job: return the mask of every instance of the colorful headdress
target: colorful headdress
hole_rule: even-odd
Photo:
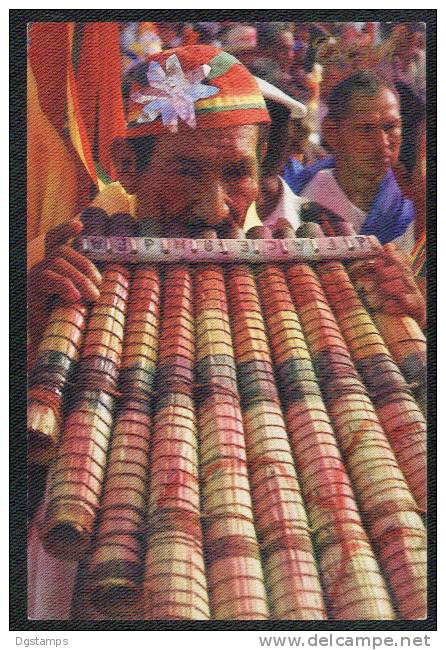
[[[128,114],[127,137],[132,138],[148,135],[159,135],[168,131],[173,132],[195,128],[219,128],[247,124],[261,123],[270,121],[262,94],[254,77],[235,57],[212,46],[198,46],[178,47],[152,56],[139,72],[140,77],[132,84]]]

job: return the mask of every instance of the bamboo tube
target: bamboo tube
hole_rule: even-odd
[[[412,540],[416,539],[425,550],[425,534],[416,504],[410,492],[390,445],[365,391],[359,392],[334,393],[329,391],[325,403],[336,432],[339,444],[372,542],[393,595],[399,614],[403,618],[421,618],[426,607],[426,566],[420,560],[420,552],[412,551]],[[337,327],[327,299],[323,311],[316,306],[311,309],[304,309],[306,301],[313,299],[311,287],[316,286],[317,301],[323,302],[321,288],[313,271],[307,265],[293,265],[287,272],[288,283],[305,335],[312,326],[315,311],[321,323],[328,319],[332,328]],[[344,368],[348,363],[348,349],[345,343],[342,351],[342,338],[340,331],[337,343],[339,354],[330,359],[326,357],[328,375],[332,384],[345,372]],[[388,535],[393,535],[400,547],[407,548],[407,552],[401,554],[398,566],[388,560],[385,541]],[[321,349],[307,337],[311,354],[320,361]],[[409,603],[407,599],[408,589],[413,595]],[[347,311],[350,303],[345,301],[344,307]],[[355,369],[350,358],[350,369]]]
[[[45,465],[53,458],[59,441],[60,431],[62,396],[75,363],[78,358],[84,332],[87,310],[85,305],[77,304],[66,306],[60,306],[54,309],[50,316],[37,352],[37,358],[29,378],[27,420],[28,442],[28,458],[30,463]]]
[[[71,620],[80,621],[97,621],[120,620],[126,621],[131,620],[143,620],[141,604],[141,600],[129,603],[125,598],[112,614],[97,607],[99,603],[92,598],[90,576],[88,567],[89,557],[87,554],[79,563],[71,609]]]
[[[264,568],[273,619],[324,619],[326,615],[317,568],[313,556],[307,519],[277,394],[272,387],[266,391],[262,384],[253,392],[248,393],[239,371],[245,361],[261,361],[272,375],[272,366],[265,330],[260,327],[255,332],[236,330],[237,319],[251,317],[252,313],[262,314],[253,276],[248,267],[239,265],[229,269],[226,275],[227,292],[229,297],[230,317],[242,405],[247,454],[256,526],[264,556]]]
[[[114,425],[97,529],[87,568],[88,572],[86,579],[87,590],[96,609],[110,616],[124,616],[136,609],[142,593],[143,548],[142,540],[145,521],[146,495],[148,476],[148,458],[151,429],[151,407],[155,369],[153,357],[157,355],[158,341],[158,313],[160,286],[158,272],[155,268],[141,266],[136,269],[131,284],[128,302],[128,313],[125,333],[120,380],[121,395],[120,406]],[[142,369],[140,363],[135,366],[128,351],[143,340],[148,325],[151,326],[150,354],[146,357],[147,364]],[[134,507],[141,502],[141,509]]]
[[[147,547],[143,588],[143,603],[144,617],[151,620],[208,619],[210,615],[203,555],[198,478],[198,444],[195,406],[193,400],[193,367],[195,355],[195,336],[193,322],[191,278],[187,268],[179,266],[166,269],[163,288],[162,326],[160,335],[158,377],[157,383],[158,393],[154,411],[150,461],[150,478],[147,529]]]
[[[358,367],[374,400],[376,410],[411,490],[420,508],[425,512],[426,506],[426,422],[401,373],[392,358],[372,319],[362,304],[342,264],[336,262],[319,265],[320,281],[332,308],[341,332]],[[390,404],[398,402],[399,421],[389,419],[388,414]],[[404,415],[410,412],[416,414],[416,420],[412,420],[409,427],[404,421]],[[378,345],[381,349],[381,355],[369,354],[370,345],[373,349]],[[384,358],[387,374],[383,372],[383,362]],[[401,427],[404,423],[406,429],[402,434]]]
[[[298,318],[290,318],[289,314],[295,311],[284,273],[281,269],[267,265],[258,271],[257,283],[270,342],[271,351],[276,367],[291,445],[307,509],[330,618],[337,619],[391,619],[395,616],[387,588],[363,527],[353,492],[324,403],[321,398],[311,359]],[[281,351],[285,333],[287,338],[302,341],[304,346],[296,347],[289,352],[286,360],[282,362]],[[328,560],[334,548],[338,548],[343,560],[336,566],[335,576]],[[341,601],[346,591],[356,594],[345,608]],[[286,310],[278,311],[275,300],[279,294]],[[368,562],[366,572],[362,568],[365,558]]]
[[[254,525],[246,456],[243,425],[237,388],[234,354],[232,346],[223,270],[217,265],[197,268],[194,275],[194,302],[197,337],[197,359],[196,370],[198,410],[198,429],[200,444],[200,479],[203,509],[202,515],[211,613],[213,619],[246,620],[268,619],[268,609],[258,543]],[[216,341],[225,343],[231,353],[224,355],[203,355],[203,348]],[[219,310],[211,310],[214,298],[210,297],[208,289],[218,292]]]
[[[368,305],[372,317],[386,347],[390,351],[400,370],[417,401],[424,414],[426,406],[426,382],[427,378],[426,357],[426,338],[415,320],[404,314],[389,315],[383,310],[384,302],[382,304]],[[359,294],[367,296],[367,292],[371,281],[371,277],[366,265],[355,265],[349,272],[349,265],[346,266],[356,290]],[[327,234],[329,228],[333,234],[355,234],[353,227],[349,224],[333,218],[329,214],[327,219],[323,213],[320,214],[322,226]]]
[[[78,368],[80,382],[70,396],[69,410],[64,426],[64,430],[57,456],[51,469],[48,481],[48,502],[42,527],[42,536],[45,549],[59,558],[74,559],[80,558],[88,547],[93,530],[100,496],[112,424],[117,371],[122,349],[122,341],[116,334],[110,348],[97,342],[106,339],[109,331],[99,329],[86,331]],[[104,272],[100,295],[92,310],[92,319],[99,309],[107,305],[110,296],[119,295],[125,309],[128,286],[128,271],[117,265],[109,265]],[[109,314],[113,317],[119,307],[109,307]],[[77,461],[73,467],[73,450],[75,450]],[[103,348],[110,351],[109,355],[99,353]],[[104,362],[110,360],[110,369]]]
[[[38,349],[37,358],[29,378],[28,405],[27,413],[28,453],[29,462],[41,465],[47,465],[54,458],[60,437],[62,396],[79,355],[86,323],[88,307],[80,303],[72,305],[58,305],[51,313]],[[107,215],[102,209],[90,209],[84,210],[81,217],[84,226],[83,235],[104,234]]]
[[[400,369],[424,414],[426,409],[427,393],[426,337],[414,319],[401,315],[395,316],[377,311],[372,311],[372,316],[385,343]],[[355,282],[355,286],[359,288],[359,282]]]

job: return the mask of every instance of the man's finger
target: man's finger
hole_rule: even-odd
[[[356,260],[349,264],[348,269],[349,273],[353,279],[361,278],[361,276],[366,276],[374,272],[377,263],[376,259],[372,259],[368,260]]]
[[[394,297],[398,299],[408,293],[412,293],[403,278],[397,277],[387,281],[383,282],[378,286],[382,293],[387,296]]]
[[[65,259],[61,257],[56,257],[51,264],[51,270],[52,270],[68,278],[80,293],[82,298],[88,301],[95,301],[99,296],[99,292],[96,286],[88,277],[83,274]]]
[[[404,277],[404,269],[399,265],[393,264],[389,266],[382,266],[376,270],[376,282],[380,283],[399,278]]]
[[[393,242],[388,242],[382,246],[383,249],[386,253],[391,254],[399,249],[397,247]]]
[[[82,221],[75,219],[66,223],[58,225],[47,233],[45,237],[45,243],[46,253],[50,254],[57,248],[71,239],[77,236],[82,232],[83,226]]]
[[[42,289],[46,295],[50,295],[55,294],[59,296],[63,302],[70,303],[80,302],[82,296],[71,281],[71,280],[49,269],[45,269],[42,274]]]
[[[385,251],[384,261],[386,265],[394,263],[400,264],[405,267],[411,267],[412,262],[411,258],[408,253],[398,248],[396,245],[390,243],[383,246],[383,250]]]
[[[364,297],[364,299],[369,309],[375,310],[379,310],[382,306],[384,298],[381,293],[375,290],[370,290],[372,291],[368,291]]]
[[[58,257],[60,256],[64,258],[91,281],[95,286],[100,286],[102,279],[101,275],[94,264],[79,252],[67,246],[63,245],[58,249]]]

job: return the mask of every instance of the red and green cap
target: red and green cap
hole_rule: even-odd
[[[270,122],[269,115],[261,92],[255,78],[235,57],[212,46],[202,45],[195,45],[170,49],[152,56],[138,71],[138,79],[133,82],[130,95],[126,136],[132,138],[150,135],[156,136],[169,132],[179,132],[195,128],[200,129],[223,128],[232,126]]]

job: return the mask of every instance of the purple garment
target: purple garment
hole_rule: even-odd
[[[375,235],[382,244],[389,243],[404,233],[409,225],[414,220],[415,210],[412,200],[404,199],[393,172],[390,168],[385,175],[359,234],[366,235]],[[294,193],[300,195],[305,187],[320,170],[334,168],[335,164],[335,157],[327,157],[309,166],[299,169],[288,161],[284,178]]]

